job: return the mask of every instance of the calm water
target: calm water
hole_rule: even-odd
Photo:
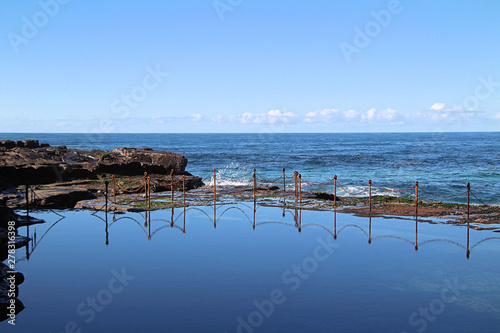
[[[93,215],[88,211],[62,211],[63,219],[52,213],[34,213],[48,223],[30,227],[29,234],[38,236],[29,249],[29,261],[25,248],[17,251],[17,268],[27,279],[20,287],[19,298],[27,308],[17,316],[16,328],[0,322],[1,332],[65,332],[66,326],[87,332],[423,332],[497,332],[500,324],[500,266],[497,261],[500,250],[500,234],[490,231],[477,231],[461,226],[420,222],[410,219],[391,219],[358,217],[346,214],[254,206],[253,202],[229,206],[179,208],[143,213],[107,214],[100,212]]]
[[[66,145],[73,148],[90,149],[113,149],[119,147],[148,147],[182,153],[189,159],[187,170],[196,175],[209,179],[214,167],[218,169],[220,179],[230,175],[229,181],[250,181],[250,174],[254,167],[262,177],[278,178],[282,173],[284,167],[290,177],[295,169],[300,172],[305,180],[315,183],[322,183],[331,179],[336,174],[340,183],[350,191],[356,191],[366,187],[368,179],[372,179],[374,185],[396,189],[405,189],[413,186],[415,181],[419,181],[422,189],[437,195],[448,196],[465,192],[467,182],[471,183],[473,192],[482,202],[500,205],[500,132],[488,133],[401,133],[337,134],[0,134],[1,139],[35,139],[54,145]],[[437,197],[420,192],[422,199],[466,202],[465,196],[449,199]],[[333,191],[332,185],[321,190]]]

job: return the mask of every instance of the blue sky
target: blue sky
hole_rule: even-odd
[[[500,127],[500,2],[496,0],[470,1],[409,0],[371,1],[279,1],[257,0],[115,1],[42,0],[38,1],[0,1],[0,132],[333,132],[498,131]]]

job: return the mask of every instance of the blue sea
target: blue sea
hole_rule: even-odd
[[[466,191],[466,184],[470,182],[472,192],[471,203],[500,204],[500,132],[477,133],[405,133],[279,134],[271,133],[249,134],[35,134],[0,134],[0,139],[35,139],[54,146],[65,145],[71,148],[108,150],[120,147],[150,148],[181,153],[188,158],[187,171],[204,178],[209,183],[214,167],[221,182],[238,184],[250,182],[254,167],[261,179],[274,179],[280,177],[285,167],[287,176],[292,176],[294,171],[298,171],[304,180],[313,184],[320,184],[330,181],[336,174],[340,184],[351,193],[360,191],[366,187],[370,178],[375,186],[399,190],[413,187],[418,180],[420,189],[419,199],[466,203],[466,196],[450,197]],[[398,193],[384,191],[374,188],[373,194],[384,194],[410,196],[414,195],[413,191]],[[333,182],[323,187],[302,187],[311,190],[333,191]],[[339,188],[339,195],[346,194]]]

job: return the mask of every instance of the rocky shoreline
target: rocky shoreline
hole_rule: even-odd
[[[190,190],[204,185],[201,178],[186,172],[187,158],[181,154],[163,151],[156,151],[149,148],[118,148],[111,151],[74,149],[63,146],[53,147],[44,143],[40,144],[37,140],[26,140],[20,141],[0,140],[0,201],[4,201],[7,206],[14,208],[26,206],[25,202],[26,190],[21,187],[28,185],[37,188],[36,195],[32,194],[31,203],[33,207],[44,208],[58,208],[62,209],[73,208],[81,200],[95,199],[98,192],[102,191],[104,181],[110,181],[112,176],[119,180],[134,181],[143,179],[145,172],[154,179],[161,179],[171,175],[176,181],[184,176],[186,189]],[[169,186],[158,190],[170,190]],[[176,189],[180,189],[179,182]]]

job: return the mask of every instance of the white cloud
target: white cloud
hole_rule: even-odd
[[[359,112],[355,110],[352,109],[345,112],[344,111],[344,116],[346,120],[352,120],[356,119],[359,115]]]
[[[444,110],[445,108],[445,104],[443,103],[434,103],[430,108],[430,110],[437,110],[435,111]]]
[[[292,112],[285,112],[281,110],[271,110],[266,113],[257,113],[259,114],[251,113],[244,113],[239,116],[239,121],[244,124],[248,123],[263,124],[288,123],[294,118],[298,116],[298,115]]]
[[[191,117],[194,122],[200,121],[202,119],[202,115],[199,113],[195,113],[191,114]]]
[[[339,117],[339,110],[337,109],[322,109],[324,110],[310,112],[306,113],[306,117],[305,122],[314,122],[318,121],[325,122],[329,122]]]
[[[220,115],[216,115],[218,116],[211,117],[211,123],[222,123],[223,119],[224,118]]]

